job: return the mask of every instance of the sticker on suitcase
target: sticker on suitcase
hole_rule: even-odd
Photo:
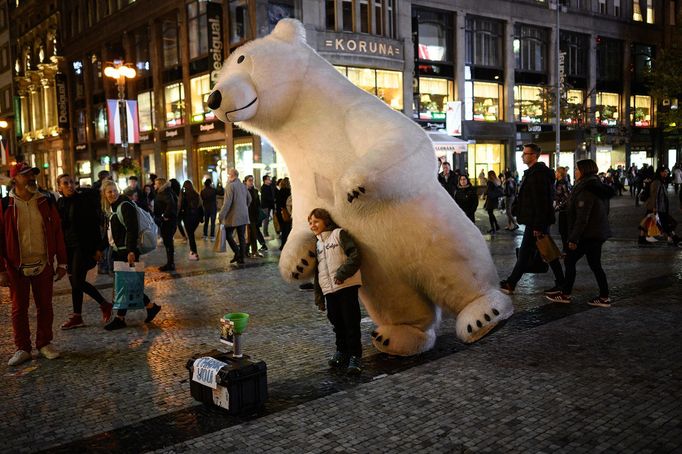
[[[213,389],[217,389],[218,383],[217,384],[218,373],[222,367],[227,366],[227,364],[211,357],[201,357],[194,362],[192,380],[209,387]]]
[[[229,402],[230,398],[228,390],[226,387],[218,385],[217,389],[212,390],[213,399],[213,403],[218,406],[228,410],[230,409]]]

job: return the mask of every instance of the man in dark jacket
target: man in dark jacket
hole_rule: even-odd
[[[261,196],[260,195],[261,206],[267,215],[263,221],[263,235],[268,238],[269,234],[268,228],[270,217],[275,208],[275,202],[276,190],[275,185],[272,184],[272,178],[268,175],[262,176]]]
[[[210,223],[210,240],[213,241],[215,236],[215,221],[217,213],[217,193],[210,178],[207,178],[204,182],[204,188],[202,189],[200,194],[204,211],[203,230],[203,238],[208,240],[208,235],[209,221]]]
[[[458,182],[458,175],[451,171],[450,164],[445,160],[442,164],[442,172],[438,176],[438,181],[453,199],[455,198],[455,193],[457,188]]]
[[[112,312],[112,303],[106,301],[100,292],[86,280],[88,270],[92,269],[101,257],[106,246],[101,234],[100,223],[100,202],[99,191],[92,189],[76,190],[73,178],[68,174],[62,174],[57,179],[58,188],[62,197],[58,200],[57,205],[61,220],[68,260],[67,269],[71,288],[73,312],[68,321],[61,325],[62,331],[85,326],[82,316],[83,297],[85,292],[99,304],[104,322],[108,321]]]
[[[549,228],[555,221],[553,202],[554,172],[543,163],[538,160],[541,152],[540,146],[531,143],[524,145],[522,160],[528,167],[524,174],[513,210],[519,224],[525,224],[525,229],[516,264],[508,278],[500,283],[502,292],[512,294],[517,283],[521,278],[537,250],[536,242],[538,237],[549,233]],[[549,264],[555,276],[555,286],[545,292],[546,295],[560,293],[564,280],[564,273],[558,258]]]
[[[154,216],[162,237],[167,257],[167,263],[159,268],[160,271],[171,271],[175,270],[174,257],[174,248],[173,237],[177,228],[178,208],[178,203],[176,195],[164,178],[156,178],[155,182],[156,196],[154,207]]]

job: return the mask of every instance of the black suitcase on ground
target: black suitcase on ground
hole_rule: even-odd
[[[267,385],[267,367],[264,361],[253,361],[247,356],[240,358],[233,357],[232,353],[223,353],[216,350],[207,353],[194,355],[186,364],[190,377],[190,389],[192,397],[198,401],[225,409],[230,415],[246,415],[257,412],[263,408],[268,396]],[[194,370],[194,361],[202,357],[210,357],[227,364],[219,370],[216,381],[218,385],[217,391],[192,379]]]

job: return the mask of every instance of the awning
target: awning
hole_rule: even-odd
[[[467,141],[436,131],[426,131],[433,144],[437,156],[444,156],[448,154],[466,152],[468,143]]]

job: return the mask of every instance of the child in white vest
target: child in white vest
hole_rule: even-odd
[[[325,299],[328,318],[333,326],[336,337],[336,351],[329,361],[331,367],[342,367],[347,365],[347,373],[353,375],[360,374],[362,351],[360,328],[361,317],[358,296],[358,290],[361,285],[360,269],[360,254],[355,244],[347,232],[335,225],[328,211],[317,207],[310,213],[308,220],[310,228],[317,238],[317,268],[315,278],[315,301],[320,310],[325,310]]]

